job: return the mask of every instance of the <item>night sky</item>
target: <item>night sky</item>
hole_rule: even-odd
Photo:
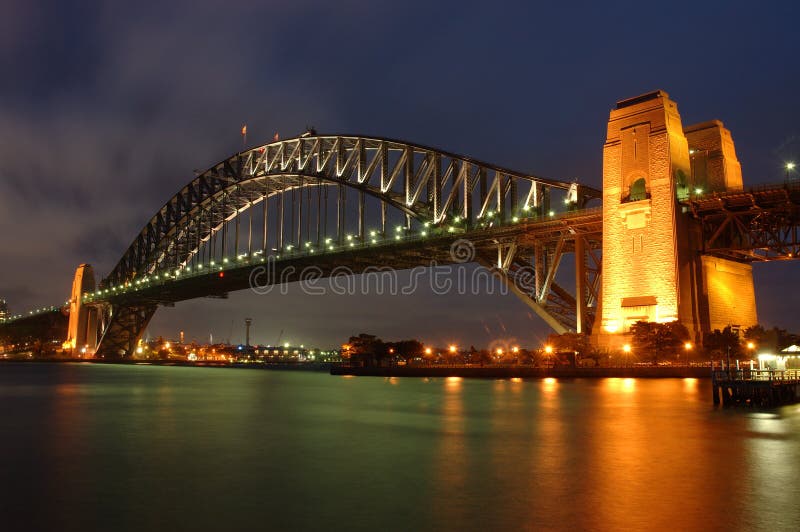
[[[87,261],[104,277],[152,214],[195,174],[238,150],[241,124],[247,123],[249,144],[268,142],[276,131],[286,139],[313,125],[321,133],[352,133],[404,139],[544,176],[599,186],[607,114],[617,100],[660,88],[677,101],[684,125],[718,118],[732,131],[746,185],[783,181],[785,161],[800,161],[800,67],[800,5],[796,2],[643,2],[622,4],[561,2],[542,7],[529,2],[289,2],[213,1],[159,2],[145,9],[133,2],[85,2],[0,0],[0,266],[0,295],[16,313],[66,300],[76,265]],[[430,342],[483,346],[499,341],[538,345],[549,330],[513,296],[435,296],[425,289],[410,297],[352,296],[304,296],[291,286],[287,296],[259,296],[242,291],[225,300],[196,300],[158,311],[148,334],[174,337],[184,328],[187,339],[243,341],[245,316],[254,317],[253,341],[274,342],[283,329],[283,341],[327,346],[341,344],[351,333],[368,332],[390,339],[417,337]],[[800,330],[795,288],[800,277],[800,262],[756,265],[755,274],[760,322]]]

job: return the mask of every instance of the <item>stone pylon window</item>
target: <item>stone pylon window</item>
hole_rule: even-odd
[[[646,182],[644,178],[639,178],[633,182],[630,186],[629,200],[630,202],[643,200],[647,198],[646,186]]]

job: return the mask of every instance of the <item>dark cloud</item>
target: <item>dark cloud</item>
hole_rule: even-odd
[[[794,65],[799,38],[794,26],[799,11],[795,2],[774,2],[767,8],[746,2],[613,5],[593,2],[541,6],[527,2],[312,2],[187,1],[150,3],[106,2],[84,3],[5,0],[0,8],[0,252],[0,295],[19,311],[63,300],[76,264],[90,261],[101,274],[109,271],[142,225],[197,169],[209,166],[239,148],[238,128],[246,121],[252,141],[270,139],[276,130],[286,137],[313,123],[320,131],[377,134],[433,145],[525,171],[598,185],[607,113],[617,99],[664,87],[678,101],[685,124],[720,117],[732,130],[748,183],[780,181],[784,159],[798,157],[800,103],[794,94],[800,75]],[[387,336],[422,335],[442,342],[457,337],[476,344],[489,343],[484,327],[534,342],[546,331],[513,297],[438,297],[422,292],[415,297],[388,301],[378,297],[329,297],[313,302],[295,293],[282,298],[280,307],[242,292],[225,301],[196,301],[158,314],[152,328],[157,335],[183,328],[199,336],[209,329],[224,330],[248,313],[269,329],[266,340],[282,327],[308,342],[334,343],[351,332],[374,331]],[[757,267],[761,316],[800,329],[800,324],[773,311],[780,288],[764,279],[797,282],[793,268]]]

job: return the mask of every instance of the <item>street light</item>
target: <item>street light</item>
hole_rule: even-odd
[[[449,347],[449,351],[451,354],[455,354],[457,351],[457,346],[453,345],[450,345]]]
[[[623,350],[625,353],[629,353],[631,352],[631,348],[630,344],[624,344],[623,346]]]
[[[748,352],[748,357],[752,362],[754,351],[756,347],[755,343],[751,341],[748,341],[746,345]]]
[[[550,345],[546,345],[545,348],[545,352],[548,354],[552,354],[553,351],[553,347]]]
[[[685,352],[685,358],[686,362],[688,362],[689,356],[689,352],[693,347],[692,343],[690,342],[685,342],[684,346]]]
[[[787,162],[785,166],[786,172],[786,179],[788,180],[790,176],[790,172],[794,170],[796,166],[794,162]]]

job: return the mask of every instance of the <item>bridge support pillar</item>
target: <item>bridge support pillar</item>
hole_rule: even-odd
[[[701,258],[703,243],[699,227],[681,202],[691,196],[741,185],[741,176],[729,132],[717,121],[684,130],[676,104],[661,90],[619,102],[609,118],[603,161],[603,233],[601,314],[594,324],[593,338],[596,345],[615,351],[630,341],[629,328],[638,321],[665,322],[678,321],[687,328],[691,337],[700,344],[706,331],[728,325],[748,326],[755,323],[755,305],[750,266],[729,263],[721,259],[709,262]],[[740,305],[741,313],[724,307],[732,301],[722,296],[729,293],[752,300]],[[690,145],[702,147],[702,162],[698,157],[699,149],[690,149]]]
[[[574,247],[575,266],[576,306],[576,333],[589,333],[586,329],[587,317],[587,270],[585,242],[582,237],[576,237]]]
[[[63,348],[70,350],[73,354],[93,352],[97,343],[97,313],[96,309],[83,304],[83,294],[95,290],[95,280],[92,266],[88,264],[82,264],[77,268],[73,282],[69,305],[70,313],[66,340]]]

